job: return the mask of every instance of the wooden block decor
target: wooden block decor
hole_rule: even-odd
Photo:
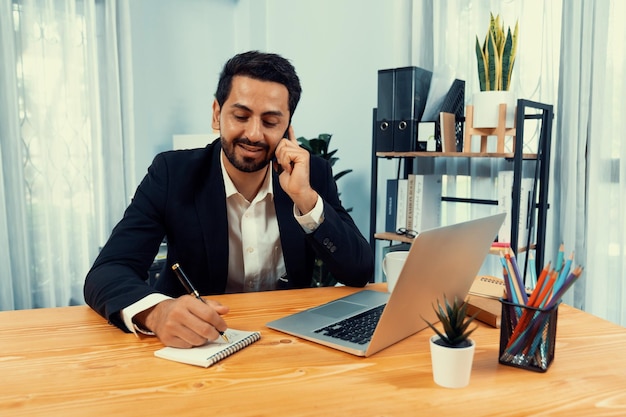
[[[472,136],[480,136],[481,140],[480,147],[480,153],[487,153],[487,136],[497,136],[497,146],[496,153],[505,153],[505,137],[509,136],[513,138],[512,149],[515,149],[516,125],[517,117],[515,117],[514,126],[515,127],[507,129],[506,126],[506,103],[499,104],[498,126],[493,128],[473,128],[473,106],[471,105],[466,106],[466,117],[463,150],[465,152],[471,152],[471,140]]]

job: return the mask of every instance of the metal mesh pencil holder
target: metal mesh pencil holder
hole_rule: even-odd
[[[509,302],[501,298],[502,310],[502,316],[500,336],[499,363],[506,365],[539,372],[546,372],[555,357],[555,345],[558,311],[558,304],[548,309],[536,308]]]

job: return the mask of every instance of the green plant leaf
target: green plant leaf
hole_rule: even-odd
[[[482,91],[486,91],[487,76],[486,65],[486,59],[479,41],[478,36],[476,36],[476,47],[477,65],[479,81],[480,89]]]
[[[313,153],[322,156],[326,158],[328,147],[328,142],[324,140],[320,139],[311,139],[309,142]]]
[[[487,42],[488,72],[487,86],[487,90],[492,91],[497,89],[497,82],[498,72],[497,70],[499,66],[498,59],[496,52],[497,49],[494,36],[491,31]]]
[[[332,134],[324,133],[320,133],[318,136],[319,139],[324,141],[328,144],[329,144],[332,137]]]
[[[303,137],[299,137],[301,138],[297,138],[297,140],[300,146],[309,151],[313,153],[313,149],[312,148],[309,140]]]
[[[429,322],[425,320],[424,320],[429,327],[445,342],[448,340],[445,334],[444,334],[440,331],[432,324]]]
[[[519,24],[517,21],[515,28],[515,30],[512,35],[510,28],[508,29],[506,47],[505,45],[503,56],[503,89],[508,91],[510,88],[511,79],[516,55],[517,43],[517,37]],[[505,58],[507,62],[504,62]]]
[[[443,327],[443,332],[439,331],[434,325],[426,320],[424,320],[430,328],[434,330],[444,343],[450,346],[457,346],[465,342],[472,333],[478,326],[468,330],[469,323],[472,323],[478,313],[470,318],[467,315],[468,302],[455,297],[451,304],[445,296],[443,296],[444,302],[443,307],[438,299],[436,308],[433,304],[433,308]]]
[[[326,153],[326,159],[329,159],[329,161],[338,150],[336,149],[334,150]],[[336,157],[335,159],[337,159]]]
[[[340,179],[340,178],[353,171],[352,169],[346,169],[348,170],[344,170],[334,175],[334,180],[336,181]]]
[[[502,58],[502,90],[508,90],[509,88],[510,78],[513,62],[511,59],[511,51],[513,46],[513,42],[510,29],[509,28],[503,51]]]

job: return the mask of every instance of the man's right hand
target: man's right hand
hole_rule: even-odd
[[[137,324],[154,332],[164,345],[173,347],[186,348],[203,345],[208,341],[217,339],[220,335],[218,331],[225,331],[227,327],[226,323],[221,316],[229,312],[229,308],[216,301],[208,300],[204,303],[190,295],[185,295],[175,299],[162,301],[153,307],[135,315],[134,320]]]

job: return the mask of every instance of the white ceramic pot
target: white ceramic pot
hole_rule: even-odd
[[[433,376],[435,383],[441,386],[449,388],[461,388],[469,385],[475,348],[475,342],[469,338],[471,345],[467,347],[459,348],[452,348],[439,345],[434,341],[439,339],[439,335],[433,335],[430,339],[430,346]]]
[[[494,128],[498,126],[499,112],[499,105],[504,102],[507,106],[506,111],[506,128],[513,128],[515,121],[516,98],[513,92],[509,91],[481,91],[473,94],[472,102],[473,108],[473,128]]]

